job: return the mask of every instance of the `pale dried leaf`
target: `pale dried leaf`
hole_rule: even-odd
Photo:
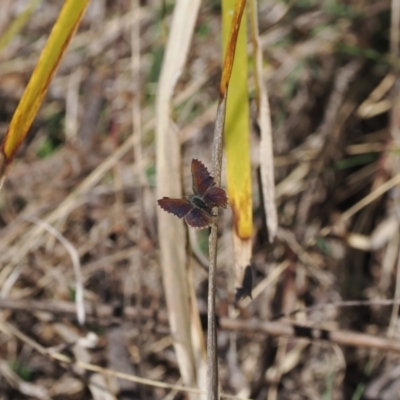
[[[106,388],[109,386],[105,378],[105,377],[98,373],[93,373],[95,374],[90,375],[89,382],[89,388],[94,400],[114,400],[118,399]]]
[[[261,43],[259,35],[258,23],[257,0],[252,0],[250,4],[252,9],[252,37],[254,46],[255,64],[255,79],[256,83],[258,100],[258,120],[261,134],[260,149],[260,164],[263,198],[266,217],[266,223],[268,230],[269,241],[272,242],[277,232],[278,221],[275,200],[274,166],[273,151],[272,128],[267,89],[263,77],[263,59]]]
[[[359,250],[370,251],[371,249],[371,244],[370,239],[368,236],[355,233],[350,233],[347,237],[347,244],[352,247]]]
[[[172,130],[171,111],[172,97],[176,83],[183,69],[187,56],[200,4],[200,0],[180,0],[176,2],[172,20],[171,29],[166,48],[157,92],[156,107],[157,167],[157,197],[182,197],[181,176],[181,156],[180,139],[176,131]],[[193,347],[194,342],[199,343],[200,339],[192,340],[192,333],[196,335],[197,330],[191,330],[192,322],[191,312],[189,304],[188,278],[186,270],[187,261],[185,251],[186,236],[184,222],[158,208],[158,226],[161,264],[170,325],[172,336],[180,370],[184,383],[189,386],[196,386],[198,381],[196,372],[198,372],[196,359],[199,351]]]
[[[248,265],[250,265],[252,252],[252,243],[251,239],[244,239],[240,237],[234,228],[232,234],[233,238],[234,256],[234,263],[235,267],[234,271],[235,275],[235,289],[241,288],[243,286],[243,282],[245,274],[245,270]]]
[[[85,389],[83,382],[75,377],[65,374],[56,381],[55,381],[50,390],[49,393],[52,396],[72,396],[76,395],[80,393]]]
[[[390,240],[388,244],[385,249],[382,262],[382,267],[381,274],[378,286],[383,293],[387,292],[392,282],[393,273],[398,255],[399,241],[399,233],[397,232]]]
[[[370,240],[370,244],[371,250],[376,250],[381,248],[398,232],[399,226],[399,220],[395,217],[391,216],[381,222],[374,230],[371,235]]]

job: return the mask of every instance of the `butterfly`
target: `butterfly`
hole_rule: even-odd
[[[200,160],[193,159],[191,165],[193,194],[180,199],[176,199],[165,197],[158,200],[158,205],[164,210],[175,215],[180,218],[184,217],[189,226],[196,228],[205,228],[213,224],[215,215],[212,209],[217,206],[226,208],[228,203],[228,199],[224,189],[216,185],[213,178]]]

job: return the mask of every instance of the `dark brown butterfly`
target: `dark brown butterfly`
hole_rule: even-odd
[[[205,228],[213,224],[215,216],[212,210],[214,206],[227,208],[228,200],[225,190],[219,187],[215,186],[214,178],[209,173],[206,167],[198,159],[193,159],[191,165],[193,194],[181,199],[176,199],[165,197],[157,201],[160,207],[164,210],[175,215],[180,218],[184,218],[189,225],[195,228]]]

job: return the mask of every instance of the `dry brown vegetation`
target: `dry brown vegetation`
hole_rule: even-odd
[[[273,128],[276,195],[279,223],[277,238],[269,245],[260,193],[258,148],[260,140],[256,122],[252,120],[254,235],[253,242],[254,300],[246,298],[233,310],[231,211],[220,213],[217,282],[218,343],[221,391],[252,399],[397,399],[400,379],[398,305],[381,301],[400,297],[400,222],[398,144],[400,137],[398,78],[399,17],[398,0],[342,1],[259,1],[259,20]],[[138,2],[93,0],[51,85],[45,101],[9,173],[0,196],[0,399],[114,399],[181,399],[190,396],[177,387],[157,387],[151,382],[139,383],[111,376],[113,371],[179,386],[183,385],[170,331],[158,255],[159,241],[166,232],[157,232],[155,184],[155,98],[164,47],[170,27],[173,2],[149,0]],[[212,138],[221,68],[221,29],[219,1],[207,1],[202,3],[186,65],[173,96],[173,118],[181,141],[184,188],[190,188],[190,160],[197,157],[210,166]],[[59,10],[59,1],[43,0],[23,28],[0,53],[0,131],[3,136]],[[190,265],[200,312],[207,310],[207,231],[190,231]],[[0,35],[23,10],[27,2],[1,1]],[[291,327],[291,323],[332,330],[331,341],[294,337],[307,332]],[[79,281],[83,284],[86,322],[80,326],[74,298],[79,298]],[[132,60],[132,27],[139,25],[140,63]],[[318,305],[280,321],[269,323],[276,315]],[[368,301],[361,306],[327,307],[348,300]],[[140,112],[141,146],[132,132]],[[102,366],[109,371],[95,371],[94,366]]]

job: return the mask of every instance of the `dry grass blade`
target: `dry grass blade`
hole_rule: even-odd
[[[372,192],[350,208],[343,213],[340,219],[341,221],[345,221],[372,202],[391,189],[400,183],[400,174],[398,174],[385,183],[378,187]]]
[[[267,89],[263,77],[263,59],[261,43],[259,35],[257,0],[251,0],[249,4],[250,8],[251,33],[253,44],[254,57],[256,97],[258,112],[258,121],[260,129],[261,138],[260,147],[260,168],[262,185],[262,189],[266,220],[270,243],[275,237],[277,232],[278,220],[275,202],[274,166],[273,151],[272,128]]]
[[[378,349],[384,351],[394,351],[400,353],[400,345],[397,340],[349,331],[341,330],[336,330],[338,331],[315,328],[308,326],[296,325],[280,322],[263,322],[255,320],[236,320],[225,318],[221,318],[220,323],[224,329],[241,331],[251,333],[263,333],[274,336],[281,337],[291,337],[304,338],[318,340],[327,340],[337,344],[349,346],[372,348]]]
[[[376,115],[380,112],[385,112],[384,108],[385,103],[389,108],[386,109],[386,111],[392,107],[392,101],[384,100],[382,102],[382,99],[393,86],[396,80],[396,75],[393,73],[388,73],[382,80],[379,85],[375,88],[364,102],[358,107],[357,114],[360,118],[369,118]]]
[[[171,28],[165,52],[158,86],[156,102],[157,169],[157,198],[165,197],[182,197],[181,160],[181,150],[179,136],[173,126],[171,119],[171,110],[172,98],[177,81],[183,69],[188,53],[200,4],[199,0],[193,1],[181,0],[176,2],[173,14]],[[186,231],[182,221],[173,216],[158,209],[158,225],[160,252],[160,261],[167,304],[170,325],[176,353],[181,374],[185,385],[192,386],[197,386],[201,378],[200,374],[203,369],[197,367],[201,360],[196,360],[195,353],[201,353],[193,347],[192,333],[200,336],[201,331],[192,329],[193,318],[199,318],[192,312],[192,307],[187,303],[190,296],[188,288],[188,277],[186,269],[187,262],[186,251]],[[197,339],[195,343],[201,343],[202,339]]]
[[[77,317],[78,321],[82,326],[85,322],[85,316],[84,297],[83,282],[80,263],[79,256],[75,248],[63,235],[50,225],[43,221],[36,218],[30,217],[26,219],[45,229],[59,240],[63,245],[70,255],[73,266],[73,269],[76,281],[76,293],[75,295],[77,311]]]

